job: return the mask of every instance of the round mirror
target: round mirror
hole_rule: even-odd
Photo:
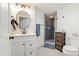
[[[17,22],[19,23],[19,28],[24,31],[29,27],[30,23],[30,18],[29,14],[25,11],[19,11],[16,15]]]

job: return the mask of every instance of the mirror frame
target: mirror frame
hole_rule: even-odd
[[[17,12],[17,14],[16,14],[16,20],[18,23],[19,24],[19,17],[28,17],[29,23],[28,27],[26,29],[28,29],[30,25],[30,15],[26,11],[19,11],[19,12]],[[21,13],[24,13],[24,15],[22,15]],[[18,26],[18,27],[20,27]],[[19,29],[20,29],[20,28]]]

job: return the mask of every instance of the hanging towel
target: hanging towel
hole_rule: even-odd
[[[16,29],[15,25],[18,26],[18,24],[16,20],[12,19],[11,22],[11,23],[13,27],[13,29],[17,30]]]
[[[36,24],[36,35],[39,36],[40,36],[40,24]]]

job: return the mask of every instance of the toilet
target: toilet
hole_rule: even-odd
[[[66,56],[79,56],[79,39],[74,39],[76,38],[70,40],[70,45],[65,45],[63,48],[63,55]]]

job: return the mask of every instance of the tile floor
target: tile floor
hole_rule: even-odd
[[[64,54],[59,51],[55,49],[45,48],[46,47],[42,47],[38,48],[38,50],[37,55],[40,56],[64,56],[62,55]]]

